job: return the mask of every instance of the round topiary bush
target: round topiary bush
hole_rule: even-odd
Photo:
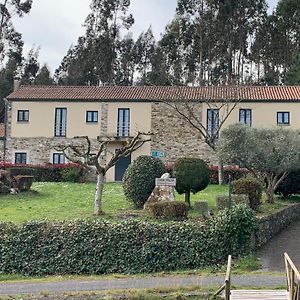
[[[176,161],[174,165],[173,175],[176,179],[176,189],[179,194],[185,194],[185,201],[190,207],[190,192],[195,193],[199,192],[207,187],[210,181],[210,171],[208,166],[202,159],[194,158],[181,158]]]
[[[249,202],[250,208],[251,208],[256,211],[261,202],[262,194],[263,190],[262,186],[260,182],[254,178],[250,177],[245,177],[247,178],[243,178],[233,181],[232,184],[232,193],[235,194],[244,194],[249,196]]]
[[[123,187],[125,196],[127,200],[133,203],[136,208],[142,208],[145,203],[149,197],[155,186],[155,179],[161,177],[165,172],[165,167],[162,161],[156,158],[153,158],[149,156],[140,156],[129,166],[124,175],[123,180]]]

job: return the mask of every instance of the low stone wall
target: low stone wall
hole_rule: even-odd
[[[255,248],[258,248],[265,244],[284,229],[293,222],[300,219],[300,203],[292,205],[273,214],[259,219],[259,227],[256,233],[254,238]]]

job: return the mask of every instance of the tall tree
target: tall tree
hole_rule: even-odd
[[[45,63],[39,70],[34,80],[34,84],[37,85],[50,85],[54,84],[54,82],[49,69],[47,65]]]
[[[14,28],[12,20],[15,15],[22,17],[30,12],[32,4],[32,0],[1,0],[0,7],[0,63],[9,50],[10,51],[21,53],[23,44],[21,37],[21,34],[17,32]]]
[[[128,13],[130,4],[130,0],[93,0],[90,6],[91,11],[86,20],[84,25],[86,29],[86,33],[84,37],[80,37],[78,41],[78,45],[69,51],[67,55],[63,60],[61,65],[56,72],[56,76],[62,83],[70,81],[75,82],[75,84],[88,84],[92,85],[105,84],[116,84],[116,74],[118,66],[118,46],[121,30],[127,30],[133,25],[134,21],[132,15]]]
[[[39,64],[38,60],[39,52],[40,49],[38,48],[36,49],[32,48],[29,52],[26,59],[23,62],[22,72],[21,79],[21,83],[25,85],[32,84],[33,84],[39,70]]]
[[[287,85],[300,85],[300,54],[299,54],[294,58],[294,62],[290,69],[286,74],[284,79],[284,83]]]
[[[141,34],[138,38],[135,44],[135,49],[136,67],[139,75],[138,82],[138,83],[142,85],[146,85],[149,84],[148,79],[148,75],[150,71],[151,73],[151,63],[155,50],[155,41],[151,26],[149,27],[147,31],[142,33]]]

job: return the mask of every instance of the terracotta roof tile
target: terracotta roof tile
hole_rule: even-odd
[[[221,100],[226,99],[231,100],[238,99],[244,101],[300,101],[300,86],[220,86],[198,87],[157,86],[106,86],[102,87],[86,86],[21,86],[18,90],[6,97],[10,100],[54,100],[85,101],[141,101],[180,100],[198,100],[202,101],[213,100]]]

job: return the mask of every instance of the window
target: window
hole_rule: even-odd
[[[289,125],[290,123],[290,112],[277,112],[277,124],[280,125]]]
[[[213,137],[216,135],[217,135],[219,128],[219,110],[217,109],[208,109],[207,112],[207,132],[209,136]]]
[[[250,109],[240,109],[239,114],[239,121],[241,124],[245,124],[251,126],[252,124],[252,110]]]
[[[53,164],[64,164],[65,162],[65,158],[64,154],[60,153],[53,153]]]
[[[89,123],[98,123],[98,111],[87,111],[86,114],[86,122]]]
[[[67,109],[65,108],[56,108],[55,113],[55,124],[54,128],[55,134],[54,132],[55,137],[66,137],[67,116]]]
[[[23,152],[21,154],[21,152],[19,153],[15,153],[15,164],[26,164],[27,162],[27,153]]]
[[[129,108],[120,108],[122,109],[118,109],[118,120],[117,131],[117,135],[120,137],[128,137],[130,133],[130,112]]]
[[[17,119],[18,122],[29,122],[29,110],[18,110]]]

